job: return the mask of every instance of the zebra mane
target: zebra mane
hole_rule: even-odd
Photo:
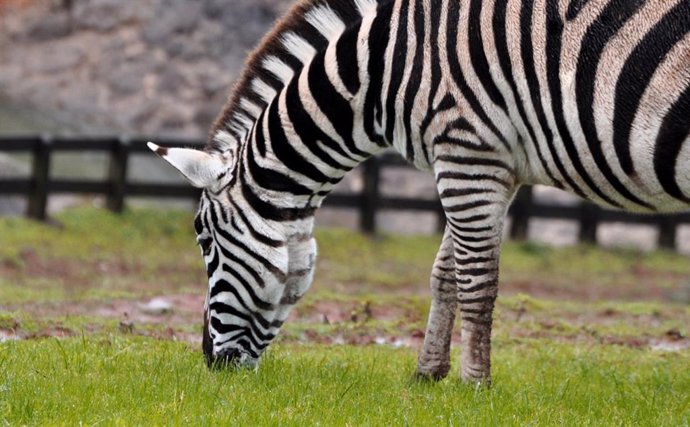
[[[284,16],[262,40],[254,51],[248,56],[243,71],[231,93],[229,100],[215,122],[210,133],[206,151],[224,151],[242,142],[261,113],[289,82],[293,76],[298,76],[302,69],[318,52],[322,51],[348,28],[361,21],[365,14],[375,11],[379,4],[391,0],[301,0]]]

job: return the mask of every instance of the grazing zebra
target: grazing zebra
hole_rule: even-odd
[[[203,347],[208,361],[254,366],[312,280],[316,251],[313,213],[346,173],[367,158],[391,146],[418,168],[433,171],[448,224],[431,275],[432,304],[417,370],[420,375],[437,379],[448,375],[451,334],[458,305],[461,313],[461,378],[466,381],[489,383],[492,313],[497,293],[499,252],[502,224],[511,200],[521,184],[543,184],[558,187],[605,206],[643,212],[673,211],[689,207],[690,195],[690,1],[681,0],[303,0],[268,34],[250,58],[229,102],[215,124],[205,151],[149,147],[180,171],[194,186],[204,189],[194,224],[207,269],[209,281]]]

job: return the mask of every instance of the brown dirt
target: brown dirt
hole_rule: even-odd
[[[24,277],[56,279],[68,284],[72,287],[80,289],[90,286],[93,282],[94,276],[110,276],[137,275],[141,273],[141,267],[134,264],[117,261],[90,261],[56,258],[39,257],[33,248],[24,248],[19,253],[19,259],[15,261],[5,260],[0,263],[0,277],[4,277],[10,280],[20,280]]]
[[[19,310],[32,319],[51,319],[40,330],[29,332],[18,321],[0,328],[0,342],[10,339],[37,339],[49,337],[69,337],[102,330],[104,322],[95,322],[81,330],[73,330],[63,325],[62,320],[74,316],[90,316],[101,319],[118,321],[119,333],[151,336],[158,339],[186,341],[195,345],[200,345],[200,333],[189,332],[192,326],[201,324],[204,296],[199,294],[175,294],[155,298],[170,304],[169,310],[153,311],[150,306],[153,298],[137,299],[92,300],[80,302],[29,304],[18,307],[8,307],[10,311]],[[563,311],[555,315],[538,310],[534,312],[524,307],[507,308],[499,305],[501,309],[496,321],[496,330],[513,340],[548,338],[559,341],[590,345],[620,345],[635,348],[647,348],[654,351],[682,351],[690,348],[690,340],[677,329],[671,329],[663,333],[649,333],[655,328],[659,328],[666,321],[688,317],[682,307],[662,313],[636,314],[622,312],[612,309],[594,310],[578,313]],[[303,325],[301,332],[293,332],[290,328],[278,338],[284,342],[312,342],[326,344],[372,345],[373,344],[420,348],[424,338],[424,321],[419,313],[396,306],[375,305],[368,302],[338,301],[325,300],[297,306],[289,320],[290,325]],[[599,329],[624,324],[642,332],[634,335],[600,333]],[[453,337],[454,344],[460,343],[457,332]],[[382,328],[380,321],[385,321],[388,326]],[[318,325],[329,325],[326,331]]]
[[[177,266],[168,266],[151,275],[157,283],[151,284],[137,281],[146,273],[141,265],[121,261],[85,262],[40,257],[31,249],[21,250],[18,262],[0,262],[0,277],[19,284],[28,277],[57,281],[76,290],[82,290],[109,277],[138,277],[132,282],[149,293],[157,293],[171,308],[158,313],[147,306],[155,297],[132,299],[95,299],[75,301],[24,304],[20,306],[0,306],[0,312],[19,312],[23,318],[31,319],[42,326],[35,328],[0,318],[0,340],[73,336],[105,330],[111,332],[114,321],[120,333],[146,335],[161,339],[173,339],[199,344],[204,297],[201,282],[198,287],[200,293],[177,293],[170,284],[171,278],[190,277],[190,271],[178,271]],[[663,351],[675,351],[690,348],[690,340],[675,328],[662,333],[665,325],[690,323],[690,316],[681,304],[668,305],[662,312],[638,315],[610,309],[588,309],[575,313],[564,310],[530,310],[529,305],[513,307],[502,305],[499,297],[499,313],[496,319],[496,332],[509,339],[546,338],[571,342],[648,348]],[[395,346],[420,347],[424,338],[425,317],[414,304],[388,304],[366,299],[358,300],[353,293],[342,292],[349,296],[343,300],[323,299],[302,301],[291,314],[288,326],[279,339],[283,341],[314,342],[330,344],[382,344]],[[547,278],[530,281],[511,281],[501,283],[501,295],[526,294],[536,298],[559,301],[674,301],[668,289],[654,283],[669,279],[640,270],[640,283],[613,283],[604,287],[585,282],[579,286],[550,285]],[[427,284],[394,290],[366,288],[368,292],[400,295],[403,299],[412,295],[430,296]],[[69,327],[69,318],[75,316],[95,318],[93,322],[74,330]],[[598,332],[616,329],[620,324],[641,332],[633,336]],[[331,291],[336,292],[342,284],[331,284]],[[457,343],[460,337],[456,334],[452,339]]]
[[[590,283],[583,283],[578,286],[555,285],[544,281],[514,281],[500,284],[500,291],[504,294],[512,294],[523,293],[538,298],[557,300],[580,301],[600,301],[605,300],[628,301],[634,300],[645,301],[662,301],[667,300],[671,297],[669,288],[658,285],[658,275],[652,279],[642,279],[636,283],[609,283],[604,286],[597,286]]]

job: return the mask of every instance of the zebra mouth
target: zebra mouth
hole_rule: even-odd
[[[211,369],[255,369],[258,365],[258,358],[254,357],[245,351],[238,349],[231,348],[229,349],[223,349],[219,351],[211,357],[207,359],[208,364]]]

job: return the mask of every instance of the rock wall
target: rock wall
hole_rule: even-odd
[[[287,0],[0,0],[0,96],[6,102],[26,104],[70,123],[77,123],[76,131],[121,131],[137,133],[169,133],[203,136],[225,102],[232,84],[238,76],[246,55],[273,23],[294,2]]]

